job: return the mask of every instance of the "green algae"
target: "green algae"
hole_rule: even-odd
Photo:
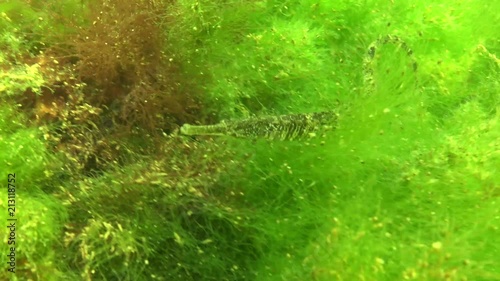
[[[11,276],[4,262],[0,277],[21,280],[447,280],[500,280],[499,253],[499,141],[500,43],[495,36],[500,24],[497,4],[478,1],[415,1],[411,3],[368,1],[137,1],[129,7],[116,2],[72,1],[57,12],[57,18],[36,1],[3,4],[1,29],[2,55],[0,141],[2,170],[18,174],[17,205],[19,212],[17,274]],[[180,136],[170,133],[184,124],[215,124],[224,120],[264,120],[262,116],[282,116],[321,111],[339,111],[335,129],[321,138],[283,142],[264,140]],[[91,46],[103,46],[103,57],[94,56],[90,49],[82,53],[62,39],[78,31],[76,26],[96,28],[106,38],[107,33],[126,37],[115,49],[93,37]],[[51,94],[65,97],[64,108],[45,103],[53,118],[38,120],[27,89],[47,98],[44,88],[55,89]],[[83,76],[81,63],[103,62],[114,78]],[[110,26],[114,18],[98,21],[89,11],[96,6],[133,20]],[[60,63],[50,65],[62,80],[56,82],[43,63],[34,64],[41,49]],[[148,45],[126,36],[131,22],[146,24],[142,34]],[[144,56],[161,49],[166,68],[155,65]],[[370,52],[371,43],[390,35],[400,39],[391,44],[377,44],[376,52]],[[0,200],[6,222],[6,192]],[[152,22],[161,27],[161,33],[152,33]],[[117,50],[125,57],[110,56]],[[367,51],[371,60],[367,70]],[[144,7],[139,14],[134,7]]]

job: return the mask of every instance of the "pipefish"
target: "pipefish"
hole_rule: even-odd
[[[338,120],[338,114],[331,111],[307,113],[271,116],[251,118],[233,121],[223,121],[214,125],[196,125],[184,124],[180,129],[181,135],[201,135],[230,136],[240,138],[261,138],[271,140],[295,140],[313,137],[320,133],[335,128]]]

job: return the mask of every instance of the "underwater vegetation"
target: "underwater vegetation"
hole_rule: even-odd
[[[500,280],[500,38],[500,5],[494,1],[320,1],[106,0],[62,1],[10,0],[0,2],[0,165],[5,182],[0,198],[2,229],[0,280],[256,280],[261,281],[302,280]]]

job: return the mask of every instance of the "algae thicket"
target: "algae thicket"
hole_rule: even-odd
[[[2,219],[0,280],[271,280],[500,280],[500,149],[500,15],[500,4],[494,1],[312,1],[116,0],[12,1],[0,1],[0,162],[5,188],[0,197]],[[15,174],[15,183],[7,181]]]

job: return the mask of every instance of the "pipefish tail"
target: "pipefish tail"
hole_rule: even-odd
[[[226,121],[213,125],[194,125],[186,124],[181,127],[180,132],[183,135],[203,135],[230,136],[240,138],[259,138],[271,140],[295,140],[313,137],[318,134],[335,128],[338,120],[338,114],[330,111],[321,112],[300,114],[295,114],[272,116],[252,118],[234,121]]]

